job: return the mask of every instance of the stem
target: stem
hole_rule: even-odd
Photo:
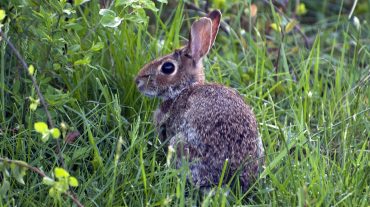
[[[279,47],[278,52],[277,58],[274,64],[275,74],[275,81],[277,84],[278,80],[278,69],[280,60],[281,52],[281,48],[283,45],[285,35],[283,29],[281,31],[281,43]]]
[[[19,52],[12,43],[0,29],[0,34],[9,46],[20,62],[25,72],[29,77],[32,81],[32,83],[35,89],[46,114],[48,123],[50,128],[54,128],[55,126],[52,120],[48,107],[47,103],[40,89],[34,76],[30,74],[28,70],[28,66],[26,62]],[[58,156],[58,158],[63,168],[65,168],[65,163],[62,154],[59,140],[57,138],[56,143],[56,149]],[[70,191],[66,194],[79,206],[84,206],[78,201],[77,197],[74,193]],[[24,167],[26,167],[32,170],[40,175],[44,177],[46,176],[43,172],[31,166],[20,163],[17,164],[21,164],[20,166],[24,165]],[[39,173],[41,172],[42,174]]]
[[[294,26],[294,29],[298,31],[301,36],[303,37],[306,49],[307,48],[309,48],[309,42],[307,37],[301,29],[300,30],[299,24],[298,24]],[[273,7],[275,11],[282,15],[284,14],[281,11],[276,5],[272,4]],[[264,3],[270,5],[270,2],[268,0],[264,0]]]
[[[43,171],[36,167],[34,167],[22,161],[16,160],[12,160],[5,158],[0,157],[0,162],[12,164],[16,164],[17,166],[24,167],[31,170],[32,171],[36,173],[42,177],[47,177],[47,176]]]
[[[1,44],[0,45],[0,83],[4,85],[5,86],[5,51],[6,47],[5,43]],[[1,87],[0,93],[1,99],[1,104],[0,108],[1,112],[1,117],[0,121],[5,123],[5,115],[6,111],[5,102],[5,88],[6,87]]]
[[[72,199],[75,204],[79,207],[84,207],[84,205],[79,201],[77,197],[73,192],[69,191],[68,190],[65,194]]]
[[[192,10],[199,14],[199,15],[206,16],[208,12],[206,11],[205,11],[194,4],[190,2],[185,2],[185,4],[187,8],[187,9]],[[230,33],[229,29],[228,28],[229,26],[225,21],[221,20],[220,27],[220,29],[224,31],[225,33],[229,35]]]
[[[48,177],[43,171],[36,167],[30,165],[22,161],[16,160],[12,160],[5,158],[0,157],[0,162],[12,164],[14,164],[18,166],[26,168],[34,172],[42,177]],[[69,191],[68,191],[64,193],[64,194],[71,198],[74,203],[78,206],[80,207],[84,207],[84,205],[79,201],[77,197],[73,192]]]
[[[204,8],[205,12],[207,12],[208,14],[209,10],[210,4],[209,0],[206,0]]]
[[[358,2],[358,0],[355,0],[353,4],[349,15],[348,18],[349,19],[352,17],[353,13]]]
[[[50,113],[48,109],[48,105],[44,97],[41,92],[40,88],[37,83],[35,77],[28,72],[28,66],[26,62],[19,52],[12,43],[5,35],[0,29],[0,34],[9,46],[20,62],[25,72],[29,77],[30,78],[38,96],[46,114],[48,123],[50,128],[54,128],[55,126],[52,120]],[[58,139],[56,141],[56,149],[60,163],[61,162],[62,167],[65,168],[65,165],[63,157],[61,153],[60,143]]]

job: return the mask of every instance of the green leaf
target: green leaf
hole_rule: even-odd
[[[132,3],[139,1],[137,0],[116,0],[115,3],[115,7],[123,5],[125,5],[134,4]]]
[[[130,21],[136,24],[141,24],[146,23],[148,22],[148,18],[145,14],[145,11],[142,9],[138,9],[135,15],[130,15],[132,16],[125,17],[125,21]]]
[[[36,103],[31,103],[30,106],[30,110],[35,111],[37,108],[38,104]]]
[[[98,51],[104,48],[104,43],[103,42],[99,42],[95,44],[96,43],[94,43],[90,50],[96,52],[94,51]]]
[[[70,8],[66,9],[63,9],[63,13],[68,14],[66,15],[70,15],[76,13],[76,11]]]
[[[9,171],[7,169],[3,169],[3,172],[2,170],[4,177],[11,177]]]
[[[49,132],[49,130],[47,124],[44,122],[36,122],[34,125],[34,129],[38,132],[44,135],[45,134]]]
[[[50,130],[52,137],[55,139],[59,138],[61,134],[60,130],[58,128],[54,128]]]
[[[303,15],[307,13],[307,11],[306,7],[304,3],[300,3],[296,8],[296,14],[300,16],[301,15]]]
[[[120,25],[122,19],[118,17],[116,17],[116,13],[114,11],[107,9],[101,9],[99,12],[100,15],[102,15],[101,22],[101,24],[105,27],[109,27],[114,28]]]
[[[55,176],[58,178],[65,178],[70,176],[68,172],[62,168],[56,167],[54,170]]]
[[[169,2],[166,0],[157,0],[157,2],[163,3],[167,4]]]
[[[54,198],[56,198],[60,196],[59,192],[53,187],[49,189],[49,195]]]
[[[28,71],[31,76],[34,74],[35,69],[33,65],[29,65],[28,70]]]
[[[143,9],[147,9],[151,10],[155,12],[159,10],[155,7],[155,3],[153,1],[149,0],[116,0],[115,3],[115,7],[123,5],[125,7],[131,7],[134,11],[136,10]],[[166,3],[167,3],[167,0],[159,0],[159,2]]]
[[[0,21],[1,21],[5,18],[6,14],[5,11],[0,9]]]
[[[42,183],[46,185],[47,185],[51,186],[54,185],[55,182],[52,178],[48,177],[43,177]]]
[[[2,184],[0,188],[0,197],[6,197],[6,195],[8,191],[10,188],[10,183],[6,180],[8,179],[3,178],[3,180]]]
[[[25,183],[23,179],[23,178],[25,175],[26,174],[25,169],[21,169],[24,167],[21,167],[15,164],[12,164],[10,165],[11,169],[11,174],[13,178],[15,178],[16,181],[21,184],[24,185]]]
[[[64,178],[64,179],[61,180],[55,183],[54,188],[59,192],[64,193],[69,189],[68,180]]]
[[[285,33],[289,33],[290,31],[294,29],[294,28],[298,23],[299,22],[295,20],[291,20],[285,27]]]
[[[47,140],[48,142],[49,136],[50,138],[50,133],[48,132],[49,133],[42,134],[41,141],[45,143]]]
[[[35,111],[40,103],[40,100],[39,99],[35,99],[31,97],[29,97],[30,103],[31,101],[30,106],[30,110]]]
[[[74,62],[74,64],[75,66],[80,65],[86,65],[90,63],[91,61],[90,57],[86,57],[83,59],[81,59]]]
[[[103,16],[107,15],[116,16],[116,13],[114,11],[107,9],[100,9],[99,14]]]
[[[91,0],[75,0],[74,2],[75,6],[77,6],[81,5],[90,1]]]
[[[142,5],[141,5],[137,8],[145,8],[151,10],[155,12],[159,11],[158,10],[155,6],[155,3],[149,0],[144,0],[146,1],[141,1]],[[135,8],[134,6],[131,7]]]
[[[77,187],[79,183],[78,184],[78,180],[74,177],[72,176],[70,177],[69,178],[69,185],[73,187]]]
[[[278,24],[274,23],[273,23],[269,26],[274,30],[280,32],[281,32],[281,28]]]
[[[74,44],[69,47],[68,48],[68,52],[72,54],[72,53],[79,52],[81,49],[81,45],[77,44]]]
[[[119,26],[121,23],[122,19],[118,17],[115,17],[108,15],[104,16],[103,16],[101,20],[101,24],[105,27],[115,28]]]

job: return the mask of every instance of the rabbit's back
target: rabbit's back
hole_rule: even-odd
[[[226,159],[228,159],[230,172],[231,177],[241,166],[245,165],[240,177],[243,184],[247,185],[250,175],[256,174],[257,170],[263,151],[260,138],[258,137],[257,124],[254,115],[249,106],[245,104],[241,96],[233,90],[221,85],[215,84],[199,84],[185,89],[174,101],[168,114],[168,118],[165,123],[166,127],[166,137],[170,139],[170,144],[176,145],[178,150],[183,152],[193,164],[190,166],[193,176],[193,180],[199,185],[208,185],[212,183],[218,183],[220,173]]]

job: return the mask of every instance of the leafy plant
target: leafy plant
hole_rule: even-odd
[[[4,206],[212,206],[264,205],[271,206],[366,206],[369,199],[369,116],[369,18],[368,1],[306,1],[250,1],[233,0],[227,1],[167,1],[152,1],[146,0],[114,1],[101,7],[98,0],[58,1],[11,0],[0,2],[1,32],[0,51],[0,203]],[[158,101],[141,96],[136,89],[134,78],[140,68],[154,58],[186,44],[189,27],[194,20],[214,8],[222,9],[223,19],[218,37],[208,57],[204,59],[206,80],[230,86],[239,91],[252,108],[257,118],[265,150],[265,167],[246,193],[240,190],[237,183],[232,187],[219,185],[211,186],[208,192],[202,192],[187,181],[189,169],[186,164],[177,169],[173,164],[174,151],[158,138],[152,124],[152,115]],[[60,132],[59,139],[49,138],[57,134],[57,128]],[[45,177],[46,186],[39,176]]]
[[[36,131],[42,135],[42,136],[41,140],[44,142],[48,141],[50,135],[55,139],[59,138],[61,133],[60,134],[60,130],[57,128],[48,129],[48,127],[46,123],[44,122],[36,122],[34,125],[35,131]]]
[[[60,199],[61,194],[66,193],[69,189],[69,187],[76,187],[78,186],[78,182],[76,178],[70,175],[67,171],[62,168],[56,167],[54,170],[54,175],[57,180],[55,180],[49,177],[44,177],[42,182],[46,185],[51,186],[50,190],[49,188],[49,195],[55,198]]]

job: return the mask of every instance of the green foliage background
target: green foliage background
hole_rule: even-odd
[[[225,23],[208,58],[204,60],[207,80],[227,85],[238,90],[252,107],[257,117],[265,149],[266,163],[262,173],[245,195],[236,188],[214,186],[213,193],[202,197],[197,189],[186,183],[187,165],[179,169],[166,165],[167,147],[157,139],[151,123],[152,111],[156,108],[158,101],[141,96],[136,89],[133,80],[139,69],[150,60],[171,51],[186,42],[188,28],[199,13],[189,8],[189,3],[203,9],[206,1],[160,1],[141,0],[133,1],[118,0],[103,12],[98,0],[69,2],[53,0],[4,0],[0,4],[7,16],[1,29],[15,45],[27,62],[36,68],[35,76],[48,103],[54,121],[60,129],[64,140],[77,130],[81,135],[68,142],[62,141],[62,152],[68,172],[79,180],[79,186],[73,189],[81,202],[88,206],[231,206],[235,205],[300,206],[368,206],[370,197],[369,121],[370,35],[370,0],[359,0],[351,13],[355,2],[343,0],[301,1],[306,4],[307,14],[296,16],[296,1],[273,1],[282,13],[275,12],[272,6],[262,1],[239,0],[227,1],[217,0],[209,1],[211,8],[221,8]],[[43,143],[33,127],[35,122],[47,120],[41,106],[35,111],[30,110],[31,101],[38,98],[30,81],[23,71],[19,62],[4,41],[0,41],[0,156],[24,161],[51,175],[55,167],[61,167],[55,149],[55,139]],[[7,191],[4,186],[6,175],[0,172],[0,205],[5,206],[70,206],[73,202],[67,198],[56,200],[48,195],[48,187],[42,184],[38,175],[28,171],[22,185],[14,179],[7,179],[10,185]],[[284,35],[271,29],[270,24],[281,22],[283,28],[293,18],[297,19],[300,30],[307,36],[306,43],[299,31],[295,29]],[[250,7],[252,2],[258,7],[257,16],[253,16]]]

